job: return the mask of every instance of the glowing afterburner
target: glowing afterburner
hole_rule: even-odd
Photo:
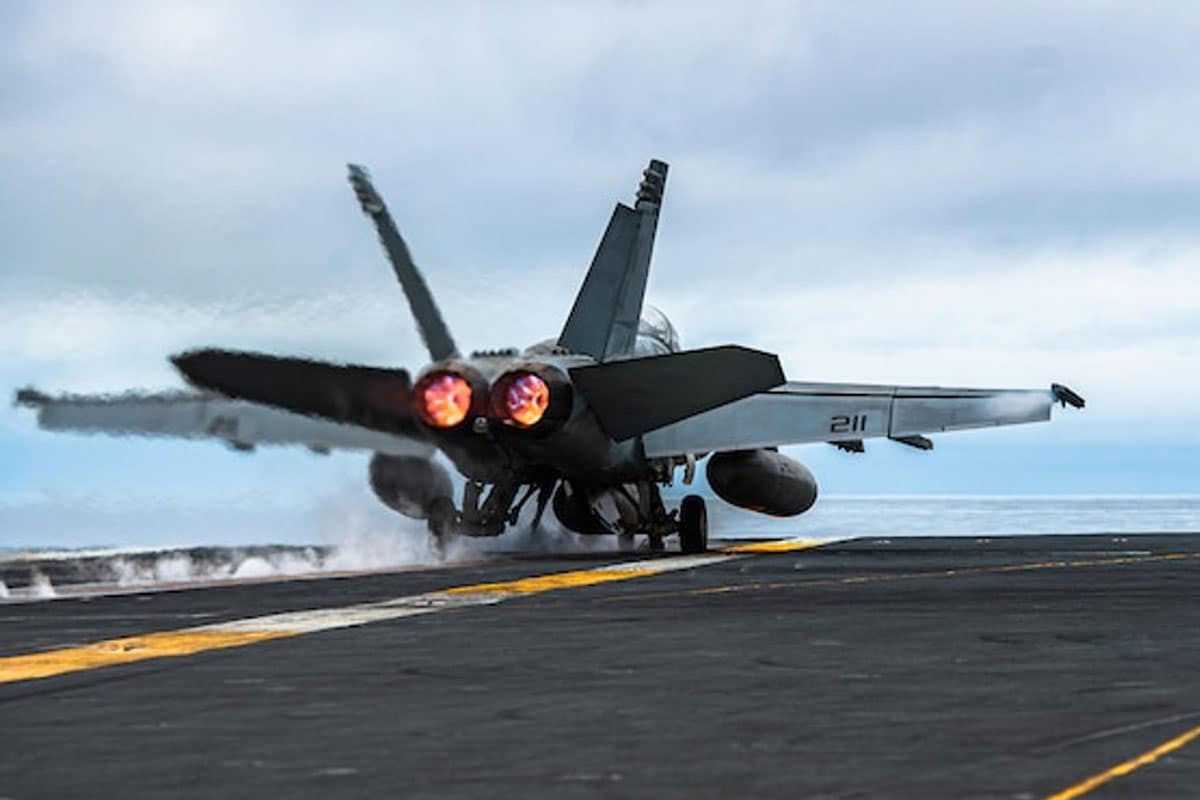
[[[467,417],[472,403],[472,388],[464,377],[452,372],[440,371],[427,374],[414,387],[414,409],[418,417],[427,424],[433,427],[444,429],[455,427]]]
[[[513,372],[499,380],[493,391],[493,411],[507,423],[522,428],[531,427],[541,421],[549,408],[551,396],[550,388],[542,378],[530,372]]]

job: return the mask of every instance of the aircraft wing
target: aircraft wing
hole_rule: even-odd
[[[37,409],[39,425],[42,429],[118,435],[220,440],[238,450],[250,450],[259,445],[301,445],[321,454],[336,449],[365,450],[397,455],[429,456],[435,448],[418,438],[329,421],[242,400],[235,400],[213,394],[193,392],[174,392],[153,394],[87,395],[50,396],[32,389],[23,389],[16,394],[17,404]]]
[[[1049,420],[1054,402],[1083,407],[1083,399],[1066,387],[1055,384],[1048,390],[1001,390],[789,382],[767,391],[758,393],[646,433],[642,438],[646,456],[652,458],[721,451],[752,449],[815,442],[840,443],[848,449],[860,449],[862,439],[884,437],[927,450],[933,445],[923,434],[1044,421]]]

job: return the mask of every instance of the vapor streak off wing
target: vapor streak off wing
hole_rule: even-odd
[[[316,451],[339,449],[375,451],[396,455],[424,456],[432,452],[432,446],[419,439],[346,425],[239,400],[234,400],[206,393],[176,392],[154,394],[78,395],[49,396],[35,391],[25,390],[18,394],[18,403],[37,409],[39,425],[42,429],[116,435],[220,440],[238,449],[249,449],[259,445],[301,445]]]
[[[790,382],[769,391],[762,392],[646,433],[642,439],[647,457],[662,457],[702,452],[750,449],[804,443],[849,441],[880,437],[898,439],[922,434],[1043,421],[1049,420],[1054,401],[1062,399],[1052,390],[992,390]]]

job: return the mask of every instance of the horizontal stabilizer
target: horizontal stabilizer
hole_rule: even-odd
[[[173,357],[172,361],[193,385],[231,397],[333,421],[391,433],[420,435],[410,411],[411,379],[405,370],[325,363],[305,359],[279,357],[261,354],[208,349],[188,352]]]
[[[785,379],[777,357],[772,354],[737,346],[724,346],[649,357],[616,361],[574,368],[570,372],[573,383],[583,395],[607,434],[616,441],[622,441],[783,384]]]

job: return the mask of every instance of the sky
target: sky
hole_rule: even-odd
[[[0,388],[90,392],[180,387],[164,356],[192,346],[217,345],[387,365],[420,366],[425,355],[389,269],[344,180],[346,161],[368,164],[459,340],[467,348],[530,344],[558,332],[615,201],[630,201],[641,169],[654,156],[672,164],[647,299],[671,317],[688,347],[736,342],[779,353],[789,379],[1038,388],[1062,381],[1089,399],[1087,411],[1058,414],[1052,425],[940,436],[933,454],[875,443],[860,457],[813,445],[788,451],[812,467],[826,493],[1183,493],[1200,491],[1200,231],[1200,83],[1200,9],[1193,4],[1061,3],[758,3],[710,10],[693,3],[327,3],[15,2],[0,4]],[[371,502],[362,454],[233,453],[216,444],[122,440],[40,433],[28,409],[0,408],[0,544],[199,537],[207,526],[226,538],[293,539],[315,514]]]

